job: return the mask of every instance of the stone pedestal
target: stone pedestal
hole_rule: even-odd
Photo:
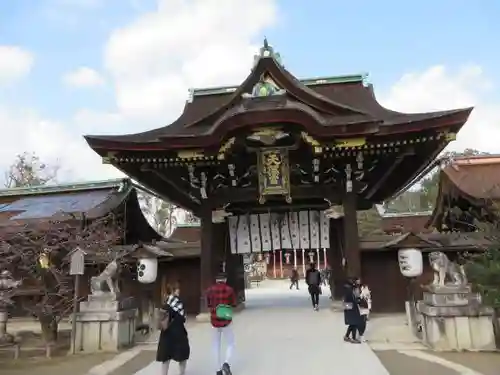
[[[430,285],[424,291],[423,300],[419,302],[417,308],[422,317],[422,341],[430,348],[436,350],[482,350],[487,351],[496,349],[493,327],[493,310],[481,305],[479,294],[473,293],[470,286],[455,286],[451,285],[441,286]]]
[[[76,317],[76,333],[75,340],[76,352],[82,351],[87,352],[99,352],[104,351],[111,352],[115,352],[123,348],[129,347],[134,344],[135,327],[137,312],[132,298],[122,299],[110,294],[103,294],[101,295],[90,295],[86,301],[80,303],[80,310]]]

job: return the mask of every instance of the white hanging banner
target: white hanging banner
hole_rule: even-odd
[[[252,252],[257,252],[288,249],[298,249],[315,250],[321,248],[330,248],[330,242],[329,232],[330,226],[330,219],[326,217],[325,212],[313,211],[299,211],[301,212],[261,214],[233,216],[228,217],[229,232],[232,254],[244,254]]]
[[[271,230],[272,242],[273,250],[281,250],[281,237],[279,225],[279,217],[276,213],[272,213],[271,216]]]
[[[261,247],[261,237],[260,230],[259,215],[255,214],[250,216],[250,224],[251,246],[251,251],[254,252],[261,252],[262,248]]]
[[[236,254],[238,253],[237,248],[237,223],[238,217],[236,216],[231,216],[229,217],[228,218],[228,224],[229,228],[230,244],[231,252],[232,254]]]
[[[281,228],[282,248],[285,249],[290,249],[292,248],[290,235],[289,224],[289,218],[287,213],[285,213],[280,215],[281,217]]]
[[[260,214],[260,227],[262,239],[262,250],[264,251],[268,251],[272,250],[271,237],[270,218],[270,214],[266,213],[267,214]]]
[[[324,211],[321,211],[320,214],[321,232],[320,247],[323,248],[330,248],[330,220],[326,215]]]
[[[249,219],[248,215],[241,215],[240,217],[239,224],[237,228],[238,246],[237,253],[242,254],[251,252],[250,234],[249,227]]]
[[[319,226],[320,216],[319,211],[309,211],[310,234],[310,247],[311,249],[315,249],[319,248],[320,244],[319,237]]]
[[[311,248],[310,247],[309,230],[309,215],[308,211],[301,211],[299,212],[300,238],[300,248],[307,249]]]
[[[299,227],[298,214],[297,212],[288,213],[288,214],[291,219],[290,221],[291,223],[291,228],[292,238],[291,240],[293,249],[300,249],[300,234]]]

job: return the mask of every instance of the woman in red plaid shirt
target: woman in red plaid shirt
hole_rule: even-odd
[[[213,329],[213,347],[216,363],[216,375],[231,375],[231,369],[230,362],[234,349],[234,334],[232,328],[232,308],[236,307],[236,300],[233,288],[226,284],[226,274],[219,274],[214,285],[207,289],[206,293],[207,301],[207,305],[210,310],[211,318],[211,322]],[[224,361],[221,358],[221,348],[222,340],[226,341],[226,351]]]

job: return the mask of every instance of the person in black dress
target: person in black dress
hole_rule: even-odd
[[[319,296],[321,293],[321,275],[319,271],[316,267],[316,263],[311,263],[310,268],[306,271],[305,280],[308,286],[308,290],[310,295],[312,304],[315,311],[319,311]]]
[[[295,286],[296,289],[299,290],[299,283],[298,285],[299,279],[299,274],[296,268],[294,267],[292,270],[290,280],[291,281],[290,288],[291,289]]]
[[[358,330],[362,323],[362,318],[360,312],[360,308],[359,304],[360,300],[359,289],[357,283],[358,278],[352,278],[346,283],[344,291],[344,297],[343,301],[344,305],[344,317],[345,323],[348,327],[344,337],[344,341],[352,343],[359,343],[361,342],[357,337]]]
[[[187,330],[185,329],[186,315],[183,304],[179,297],[179,289],[172,290],[169,286],[166,291],[168,296],[162,310],[162,315],[160,323],[161,330],[158,345],[156,360],[162,363],[162,370],[161,375],[167,375],[170,363],[172,360],[179,363],[180,374],[185,375],[187,361],[190,356],[190,348]]]

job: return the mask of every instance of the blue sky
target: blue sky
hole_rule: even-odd
[[[300,0],[279,0],[278,24],[263,32],[282,54],[289,69],[299,77],[364,72],[369,72],[372,80],[381,90],[407,72],[424,69],[431,65],[444,64],[451,67],[469,63],[480,63],[493,80],[499,79],[498,65],[500,54],[497,40],[500,36],[500,1],[480,1],[451,0],[407,2],[386,0],[376,1],[338,1],[318,0],[311,2]],[[18,0],[0,2],[0,44],[14,44],[23,46],[35,52],[37,61],[30,78],[9,91],[16,101],[22,99],[29,106],[35,106],[53,116],[54,110],[62,116],[68,115],[84,101],[102,107],[113,104],[108,91],[101,95],[71,92],[68,99],[68,89],[59,85],[61,73],[82,64],[101,69],[104,42],[113,29],[124,25],[137,17],[138,9],[145,11],[155,9],[154,1],[141,1],[140,9],[125,0],[104,1],[102,5],[77,5],[83,0],[75,0],[75,5],[70,5],[72,0]],[[67,99],[64,110],[60,107],[61,98]]]
[[[283,57],[286,67],[298,77],[322,76],[369,72],[377,92],[387,92],[404,74],[424,71],[432,66],[441,65],[452,71],[471,65],[482,67],[482,79],[487,79],[492,86],[484,100],[492,102],[500,101],[500,93],[494,84],[500,80],[498,67],[499,55],[497,39],[500,35],[500,2],[491,0],[466,1],[462,0],[425,0],[410,2],[384,0],[374,1],[278,0],[275,19],[271,25],[252,33],[251,41],[259,45],[264,34]],[[94,111],[115,111],[117,107],[115,87],[116,78],[104,64],[105,48],[111,34],[118,29],[126,28],[145,13],[154,11],[157,5],[155,0],[18,0],[0,2],[0,45],[15,45],[31,51],[36,59],[30,74],[14,83],[0,88],[0,107],[35,110],[37,116],[67,123],[79,109],[90,108]],[[80,90],[62,84],[62,75],[81,66],[87,66],[101,73],[109,83],[98,90]],[[173,0],[167,3],[183,3]]]

